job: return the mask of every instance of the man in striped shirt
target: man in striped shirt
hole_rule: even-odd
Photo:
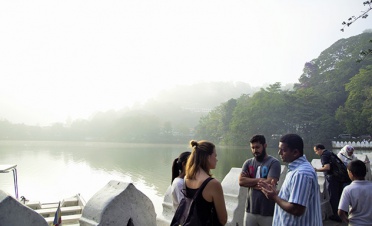
[[[300,226],[305,225],[318,226],[322,226],[322,220],[318,180],[314,169],[303,154],[303,140],[298,134],[288,134],[281,137],[279,144],[279,151],[278,153],[284,163],[288,163],[288,171],[279,193],[277,192],[273,183],[261,182],[259,184],[263,193],[270,199],[275,201],[275,209],[273,219],[273,226],[297,225]]]

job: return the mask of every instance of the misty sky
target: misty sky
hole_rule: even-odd
[[[254,0],[196,0],[109,0],[105,1],[89,0],[66,0],[62,1],[48,0],[12,0],[0,2],[0,119],[6,119],[14,123],[38,124],[43,125],[57,121],[65,122],[69,115],[72,119],[89,117],[93,112],[114,109],[118,110],[137,101],[143,101],[155,94],[160,90],[176,84],[190,84],[202,81],[243,81],[255,86],[280,82],[284,84],[298,82],[304,63],[318,57],[320,53],[339,39],[357,35],[372,27],[372,18],[361,19],[343,32],[341,22],[353,15],[358,15],[367,8],[363,6],[363,0],[268,0],[262,1]]]

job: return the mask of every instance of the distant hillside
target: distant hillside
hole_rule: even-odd
[[[260,87],[251,87],[248,83],[240,82],[203,82],[190,85],[179,85],[170,89],[162,91],[155,99],[157,101],[163,103],[172,103],[176,105],[180,106],[184,108],[207,108],[211,109],[228,100],[232,98],[237,98],[244,94],[252,94],[258,91]]]
[[[371,48],[372,33],[364,33],[357,36],[339,40],[321,53],[319,57],[306,63],[297,85],[286,85],[285,89],[280,82],[269,85],[265,88],[253,87],[246,83],[240,82],[209,82],[179,86],[163,91],[156,97],[143,104],[117,111],[111,110],[104,112],[94,113],[89,120],[75,120],[68,124],[57,123],[49,127],[44,127],[21,125],[16,125],[0,119],[0,139],[53,140],[79,140],[121,142],[159,142],[164,143],[187,142],[191,139],[207,139],[217,143],[233,145],[246,145],[250,136],[261,132],[269,138],[291,132],[300,134],[304,139],[306,143],[326,142],[342,133],[357,135],[372,133],[372,56],[366,58],[360,63],[356,62],[361,50]]]
[[[232,145],[244,145],[248,143],[251,136],[258,133],[265,135],[269,138],[288,133],[296,133],[301,135],[307,144],[322,142],[326,143],[341,133],[353,134],[357,137],[364,134],[372,134],[372,56],[368,56],[358,63],[359,53],[372,47],[372,33],[366,32],[356,36],[339,40],[321,53],[319,57],[306,63],[298,83],[294,85],[294,91],[284,90],[279,82],[263,88],[251,95],[243,95],[236,99],[232,99],[223,103],[201,119],[196,131],[196,136],[211,140],[215,142]]]

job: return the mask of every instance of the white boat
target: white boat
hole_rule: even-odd
[[[78,194],[69,198],[63,199],[60,203],[62,224],[65,226],[76,226],[80,225],[79,220],[82,215],[82,212],[86,203],[84,199],[82,198],[80,194]],[[45,219],[49,225],[53,225],[53,223],[58,206],[60,202],[49,203],[41,203],[37,201],[30,201],[22,196],[20,200],[21,203],[27,206],[45,218]]]
[[[58,201],[54,203],[41,203],[38,201],[31,201],[27,200],[24,196],[18,198],[18,186],[17,165],[13,164],[9,164],[7,165],[0,165],[0,173],[6,173],[13,172],[14,185],[15,195],[15,199],[26,206],[30,208],[43,217],[49,225],[53,225],[54,218],[59,204],[60,203],[62,224],[65,226],[71,225],[72,226],[79,226],[79,219],[81,218],[83,209],[86,204],[85,200],[78,194],[72,197],[64,199],[60,202]]]

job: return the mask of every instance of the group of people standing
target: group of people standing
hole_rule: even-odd
[[[283,162],[288,164],[288,171],[279,191],[276,191],[281,172],[281,165],[278,159],[266,153],[266,138],[262,135],[255,135],[250,140],[250,147],[253,157],[246,160],[242,167],[242,171],[239,177],[239,185],[248,189],[244,219],[244,226],[289,225],[304,225],[319,226],[323,225],[322,219],[317,172],[325,172],[327,184],[331,199],[330,201],[334,214],[331,219],[338,221],[342,220],[352,225],[369,225],[372,220],[372,209],[362,205],[372,202],[372,183],[364,180],[366,173],[365,163],[346,153],[349,177],[353,182],[343,190],[345,185],[339,185],[338,191],[332,181],[328,152],[322,144],[314,145],[314,152],[321,156],[322,168],[315,169],[304,155],[304,142],[298,134],[286,134],[280,138],[278,154]],[[215,168],[218,160],[215,145],[207,141],[191,141],[192,152],[183,152],[173,163],[172,170],[172,189],[173,205],[176,210],[180,201],[184,196],[192,197],[204,181],[212,176],[210,170]],[[227,221],[227,214],[221,182],[213,178],[205,187],[196,201],[197,205],[198,217],[207,225],[209,214],[213,207],[217,225],[225,225]]]

